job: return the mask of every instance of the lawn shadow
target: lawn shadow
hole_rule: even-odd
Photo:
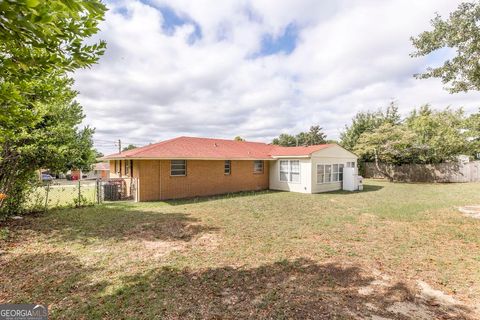
[[[49,305],[54,304],[58,307],[63,307],[74,303],[83,304],[88,300],[92,293],[103,290],[107,285],[106,281],[94,282],[90,279],[90,275],[97,270],[95,267],[86,267],[74,256],[58,252],[25,254],[18,256],[0,256],[0,303],[32,303]]]
[[[370,192],[375,192],[380,190],[384,188],[383,186],[368,184],[364,184],[363,186],[363,190],[359,191],[354,191],[338,190],[327,192],[325,193],[332,194],[346,194],[344,195],[352,194]]]
[[[261,190],[259,191],[246,191],[230,193],[222,194],[218,195],[206,196],[194,197],[190,198],[174,199],[162,201],[162,202],[173,206],[182,205],[193,204],[205,202],[209,202],[234,198],[251,197],[262,195],[271,194],[277,193],[282,191],[272,190]]]
[[[66,240],[87,240],[91,238],[125,240],[140,240],[153,241],[157,240],[170,241],[189,241],[199,234],[213,232],[219,229],[201,224],[200,220],[185,213],[179,212],[168,213],[151,211],[145,211],[127,207],[116,207],[101,206],[93,208],[88,208],[52,211],[47,215],[22,220],[14,223],[16,229],[30,230]]]
[[[456,306],[446,308],[431,304],[417,297],[415,289],[404,283],[398,282],[382,286],[377,278],[364,273],[361,268],[354,266],[345,267],[334,263],[326,264],[318,264],[308,259],[300,259],[292,261],[283,261],[254,268],[234,268],[230,267],[214,268],[198,271],[186,269],[180,270],[165,267],[124,279],[125,286],[114,293],[91,300],[79,309],[74,311],[90,318],[94,314],[100,317],[148,319],[324,319],[370,319],[375,317],[393,319],[473,319],[472,311],[464,307]]]

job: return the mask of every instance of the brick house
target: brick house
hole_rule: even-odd
[[[357,156],[335,144],[327,144],[304,147],[281,147],[263,143],[217,139],[190,137],[180,137],[104,157],[110,164],[110,177],[136,178],[138,182],[136,200],[141,201],[149,201],[212,195],[244,191],[271,189],[310,193],[342,189],[343,168],[349,166],[356,167]]]

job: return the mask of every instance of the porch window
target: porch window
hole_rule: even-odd
[[[254,163],[254,173],[263,173],[264,171],[264,161],[262,160],[255,160]]]
[[[171,160],[171,176],[186,176],[186,160]]]
[[[224,174],[226,175],[230,175],[231,173],[231,161],[229,160],[225,160],[224,165]]]
[[[300,182],[300,167],[299,160],[280,160],[279,173],[280,171],[280,181],[285,182],[294,182],[296,183]]]
[[[318,184],[343,181],[343,174],[344,164],[318,164],[317,167],[317,184]]]

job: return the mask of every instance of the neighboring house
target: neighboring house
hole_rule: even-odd
[[[97,162],[99,163],[95,163],[92,167],[92,170],[88,172],[82,174],[82,176],[85,176],[85,179],[100,179],[105,180],[109,179],[110,175],[110,166],[109,162]]]
[[[123,152],[106,156],[104,160],[110,160],[110,177],[138,178],[137,201],[149,201],[212,195],[243,191],[271,189],[310,193],[338,190],[342,188],[343,167],[356,167],[357,156],[335,144],[327,144],[304,147],[283,147],[263,143],[192,137],[180,137]]]

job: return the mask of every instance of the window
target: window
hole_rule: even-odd
[[[333,170],[332,175],[332,181],[336,182],[339,181],[343,181],[343,172],[344,164],[333,164],[332,167]]]
[[[124,160],[124,164],[125,162],[124,167],[125,167],[124,170],[125,168],[124,174],[126,175],[130,175],[130,161],[128,160]]]
[[[351,167],[354,168],[355,166],[355,162],[347,162],[347,167]]]
[[[120,175],[121,173],[121,160],[116,160],[115,163],[115,173]]]
[[[279,173],[279,175],[280,181],[285,182],[300,182],[300,167],[299,160],[280,160]]]
[[[325,165],[325,169],[324,180],[325,183],[331,182],[332,170],[332,166],[330,165]]]
[[[230,175],[231,173],[231,161],[229,160],[225,160],[224,165],[224,174],[226,175]]]
[[[290,181],[293,182],[300,182],[300,169],[299,160],[291,160],[290,163]]]
[[[171,176],[186,176],[186,160],[171,160]]]
[[[322,184],[324,181],[324,167],[326,167],[322,164],[318,164],[317,167],[317,184]]]
[[[343,172],[344,164],[318,164],[317,167],[317,184],[327,183],[334,182],[343,181]]]
[[[255,160],[254,163],[254,173],[263,173],[264,169],[264,161],[262,160]]]
[[[281,160],[280,163],[280,168],[279,166],[280,174],[280,181],[285,182],[289,181],[288,180],[288,165],[289,161],[287,160]]]

